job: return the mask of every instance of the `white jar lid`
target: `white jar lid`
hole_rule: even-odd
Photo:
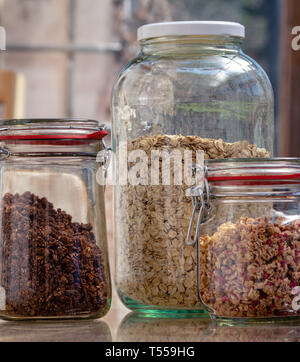
[[[6,32],[4,27],[0,26],[0,50],[6,50]]]
[[[138,40],[146,39],[150,38],[168,36],[202,35],[226,35],[244,38],[245,36],[245,27],[238,23],[233,22],[213,21],[181,21],[177,22],[173,22],[157,23],[149,24],[141,26],[138,30]]]

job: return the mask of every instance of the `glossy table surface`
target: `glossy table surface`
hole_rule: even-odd
[[[0,342],[11,341],[38,341],[45,342],[60,341],[75,342],[82,341],[105,342],[115,341],[126,342],[224,342],[230,341],[237,342],[241,341],[260,342],[291,342],[300,341],[300,322],[290,322],[249,324],[229,326],[215,323],[208,317],[183,319],[146,318],[131,312],[123,306],[116,296],[111,309],[104,318],[92,321],[56,322],[14,322],[0,321]]]

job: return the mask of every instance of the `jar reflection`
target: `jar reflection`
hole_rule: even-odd
[[[212,322],[210,318],[206,315],[200,318],[193,318],[193,317],[186,319],[180,318],[178,319],[174,318],[170,319],[166,318],[149,318],[137,313],[131,313],[126,315],[120,324],[117,334],[117,342],[145,342],[143,341],[151,342],[200,342],[204,340]]]
[[[210,332],[205,339],[204,342],[300,342],[300,327],[298,322],[285,322],[275,324],[271,323],[261,323],[255,324],[247,323],[243,325],[229,325],[215,324],[211,326]]]
[[[145,317],[141,314],[135,313],[130,313],[121,321],[117,334],[117,341],[120,342],[300,342],[300,326],[296,321],[272,323],[247,323],[231,325],[213,321],[207,317],[182,319],[150,318]]]
[[[111,342],[112,340],[110,328],[104,321],[84,321],[55,322],[45,321],[23,322],[4,322],[0,322],[0,342]]]

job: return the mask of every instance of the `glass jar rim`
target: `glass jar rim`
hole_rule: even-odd
[[[100,122],[95,120],[83,119],[51,118],[38,118],[36,119],[5,119],[0,121],[0,141],[11,140],[27,140],[50,139],[96,139],[101,140],[108,134],[107,129],[104,124],[100,124]]]
[[[208,182],[244,181],[254,182],[275,181],[273,182],[282,181],[295,181],[300,183],[300,158],[242,158],[240,159],[226,159],[206,160],[205,162],[207,170],[207,178]]]
[[[196,47],[201,45],[205,47],[211,47],[215,50],[221,48],[223,49],[228,46],[232,49],[240,49],[241,45],[243,42],[243,38],[235,36],[227,35],[168,35],[164,36],[161,36],[143,39],[139,40],[140,47],[145,50],[145,48],[153,46],[161,46],[162,49],[167,48],[168,44],[174,46],[175,43],[178,51],[178,45],[191,46]]]

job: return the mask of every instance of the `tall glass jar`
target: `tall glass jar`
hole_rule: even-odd
[[[108,264],[104,200],[104,189],[98,176],[102,162],[96,163],[97,153],[102,152],[102,161],[105,161],[106,151],[102,139],[107,133],[96,121],[64,120],[9,120],[0,122],[0,164],[1,168],[0,187],[0,317],[6,319],[61,319],[94,318],[103,316],[109,309],[111,297],[110,277]]]
[[[194,240],[198,246],[198,284],[199,298],[212,317],[233,321],[262,319],[266,320],[300,318],[300,159],[281,159],[227,161],[229,160],[208,161],[207,166],[206,186],[194,186],[191,190],[195,212],[194,222],[198,219]]]
[[[141,47],[141,53],[122,71],[114,88],[112,100],[112,142],[116,160],[114,164],[116,186],[114,202],[115,217],[116,265],[116,284],[120,297],[129,308],[150,313],[163,312],[199,312],[202,308],[197,299],[196,284],[196,247],[184,245],[192,209],[191,200],[185,194],[188,184],[175,181],[161,182],[161,174],[152,180],[150,170],[154,161],[161,165],[158,154],[152,160],[152,151],[161,152],[191,151],[195,160],[197,151],[204,153],[204,159],[216,159],[246,157],[269,157],[273,151],[273,91],[267,76],[260,66],[242,52],[241,45],[244,35],[244,28],[241,24],[218,22],[177,22],[147,25],[140,28],[138,34]],[[140,156],[147,156],[149,162],[142,163],[142,168],[137,171]],[[178,174],[175,165],[170,178]],[[189,165],[183,161],[185,169]]]

